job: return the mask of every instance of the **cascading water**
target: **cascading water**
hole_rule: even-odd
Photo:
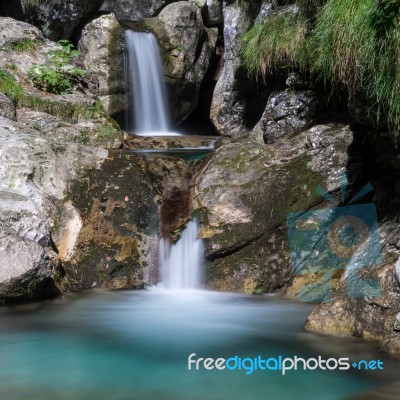
[[[128,110],[127,117],[128,130],[133,132],[138,135],[147,136],[163,135],[164,136],[171,135],[169,124],[169,113],[166,89],[158,45],[153,35],[149,33],[141,32],[136,32],[128,30],[125,32],[128,55],[128,60],[126,68],[127,74],[126,80],[129,86],[127,92],[133,96],[133,110]]]
[[[195,289],[199,287],[200,280],[203,261],[203,251],[202,240],[198,237],[199,225],[196,219],[188,223],[180,238],[176,243],[171,245],[167,239],[161,238],[159,244],[159,253],[162,278],[161,288],[179,290],[186,289]]]
[[[157,42],[151,33],[126,31],[126,39],[128,54],[128,61],[126,69],[129,86],[128,94],[133,95],[133,109],[128,109],[128,129],[141,136],[173,136],[180,135],[169,131],[169,113],[163,72]],[[173,245],[167,235],[160,238],[159,245],[159,260],[161,276],[159,287],[177,290],[199,288],[203,256],[202,241],[198,236],[199,223],[195,220],[189,222],[182,233],[180,239]]]

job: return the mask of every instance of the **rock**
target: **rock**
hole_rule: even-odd
[[[203,164],[193,182],[195,190],[194,196],[196,207],[202,217],[202,235],[205,241],[207,264],[206,280],[209,287],[219,290],[254,292],[268,292],[287,287],[291,279],[289,244],[286,226],[286,217],[289,212],[301,212],[317,206],[323,207],[323,199],[317,195],[316,188],[319,183],[326,185],[329,190],[338,190],[338,174],[343,171],[349,161],[348,151],[353,139],[353,134],[349,127],[338,125],[327,125],[318,127],[292,137],[290,143],[282,138],[272,145],[265,145],[249,140],[222,145]],[[309,137],[314,141],[320,140],[325,143],[325,147],[314,149],[305,146]]]
[[[306,329],[310,331],[327,333],[335,335],[363,337],[368,339],[385,340],[392,339],[400,335],[394,331],[397,330],[396,317],[400,310],[398,302],[398,286],[394,279],[393,272],[393,262],[387,262],[382,265],[374,267],[364,268],[359,277],[361,279],[372,279],[378,283],[380,287],[382,295],[378,297],[353,297],[349,295],[348,286],[349,282],[346,278],[346,273],[342,277],[338,287],[335,292],[333,302],[321,304],[312,312],[307,321],[306,325]]]
[[[46,132],[0,117],[0,232],[7,237],[7,253],[14,246],[17,252],[21,246],[28,250],[32,248],[32,259],[26,258],[29,263],[22,265],[32,279],[32,284],[37,281],[36,272],[45,278],[60,270],[56,266],[62,263],[67,273],[60,283],[64,291],[69,288],[91,288],[94,282],[102,288],[141,287],[147,277],[146,266],[152,254],[153,247],[151,236],[148,232],[151,217],[148,204],[152,204],[151,189],[145,170],[146,163],[137,155],[111,154],[106,150],[68,141],[70,132],[66,127],[64,136],[52,137],[51,132],[60,128],[57,118],[52,120],[45,116],[43,128]],[[28,284],[23,274],[23,280],[12,280],[0,289],[6,293],[16,292],[20,284],[20,293],[28,293],[24,287]],[[43,297],[44,289],[42,285],[29,286],[29,298]],[[4,301],[13,301],[13,298],[4,297]],[[112,266],[112,270],[103,270],[108,265]]]
[[[48,53],[59,48],[57,44],[44,38],[39,29],[24,22],[14,20],[10,18],[0,18],[0,50],[2,54],[0,58],[0,72],[14,81],[13,85],[5,84],[4,89],[13,99],[17,109],[17,117],[23,125],[28,126],[39,131],[40,133],[63,139],[65,135],[72,141],[99,146],[112,148],[119,147],[122,141],[122,132],[118,125],[106,113],[99,102],[93,94],[78,92],[79,88],[72,92],[62,95],[55,95],[41,91],[34,87],[29,74],[30,69],[34,66],[49,63]],[[29,47],[16,50],[21,43],[33,43],[35,48],[34,52]],[[88,85],[92,72],[88,71],[88,75],[85,79]],[[113,95],[103,97],[107,98]]]
[[[99,83],[98,91],[100,96],[100,100],[108,114],[112,116],[123,111],[125,107],[125,99],[124,94],[125,90],[123,77],[124,75],[124,54],[125,44],[124,31],[122,27],[118,22],[113,14],[107,14],[93,20],[84,27],[78,45],[85,68],[91,71],[97,76]]]
[[[359,190],[369,183],[374,190],[363,195],[358,201],[350,203],[355,207],[375,205],[379,227],[369,227],[363,236],[366,240],[360,242],[362,252],[355,257],[343,257],[344,262],[335,278],[335,283],[330,301],[317,306],[308,319],[306,329],[311,331],[343,336],[355,336],[379,341],[381,350],[400,355],[399,315],[400,311],[399,294],[399,257],[397,245],[400,236],[398,220],[400,203],[393,191],[399,172],[398,156],[389,133],[378,135],[376,131],[369,131],[359,126],[355,132],[348,154],[351,160],[359,165],[357,169],[349,171],[349,175],[355,177],[359,182]],[[365,222],[372,218],[365,211],[357,215]],[[352,196],[346,196],[347,202],[358,192],[353,190]],[[355,214],[343,209],[342,213]],[[368,249],[367,253],[362,249]]]
[[[71,37],[74,31],[79,25],[90,17],[100,4],[101,0],[88,0],[84,1],[76,0],[68,0],[67,2],[63,0],[42,0],[39,2],[27,0],[21,0],[19,6],[11,2],[5,4],[0,8],[1,16],[6,16],[25,21],[36,26],[41,29],[45,36],[53,40],[68,39]]]
[[[222,9],[222,1],[220,0],[207,0],[206,5],[204,20],[206,26],[212,26],[220,24],[222,24],[223,20]]]
[[[30,240],[10,235],[1,234],[0,239],[0,253],[1,257],[0,268],[0,304],[13,302],[28,301],[44,299],[57,296],[61,294],[60,287],[60,283],[63,273],[62,269],[56,255],[46,250],[38,244]]]
[[[68,289],[90,288],[94,286],[112,289],[142,288],[145,283],[157,283],[151,280],[151,267],[156,265],[155,258],[157,242],[153,234],[153,217],[156,212],[150,178],[147,173],[147,165],[142,157],[132,153],[123,153],[119,151],[112,151],[99,169],[93,168],[72,183],[69,189],[69,196],[80,217],[81,228],[77,233],[76,242],[73,253],[69,256],[65,263],[66,276]],[[66,239],[58,239],[61,244]]]
[[[313,91],[306,91],[286,92],[274,92],[268,100],[265,110],[260,120],[255,127],[251,135],[259,140],[263,139],[265,143],[272,143],[277,139],[283,136],[300,132],[308,128],[315,123],[317,117],[319,117],[324,108],[325,101]]]
[[[241,61],[242,41],[242,35],[250,28],[258,10],[257,4],[245,2],[240,3],[224,1],[223,8],[224,30],[223,29],[224,43],[223,65],[214,91],[210,113],[211,120],[218,131],[221,135],[237,139],[248,135],[250,130],[259,118],[265,106],[266,100],[264,90],[258,86],[255,80],[249,79]]]
[[[122,132],[115,122],[103,116],[96,119],[84,120],[72,122],[66,122],[63,118],[39,111],[34,111],[23,108],[18,110],[17,115],[18,121],[21,125],[35,130],[45,137],[55,140],[65,141],[106,148],[117,148],[121,145],[122,139]]]
[[[155,34],[159,42],[164,61],[166,79],[171,97],[171,109],[174,113],[173,118],[176,122],[181,122],[193,111],[197,104],[199,95],[199,91],[207,70],[211,56],[215,48],[216,38],[213,31],[204,28],[200,11],[195,5],[187,1],[181,1],[171,4],[164,8],[157,17],[146,20],[143,26]]]
[[[25,81],[28,85],[32,82],[29,76],[29,71],[32,66],[42,64],[48,63],[48,58],[47,53],[60,47],[50,40],[45,39],[41,31],[36,27],[27,23],[10,18],[6,18],[0,17],[0,50],[1,54],[0,61],[0,69],[8,72],[16,76],[18,81]]]
[[[126,21],[137,22],[152,17],[158,13],[165,5],[171,2],[170,0],[104,0],[100,8],[100,11],[105,12],[110,12],[114,13],[119,21]]]
[[[15,106],[13,102],[10,98],[6,96],[2,93],[0,93],[0,116],[3,117],[7,118],[11,120],[15,120],[16,118],[16,110]]]

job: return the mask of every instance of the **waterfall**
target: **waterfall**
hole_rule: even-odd
[[[125,34],[126,38],[128,56],[126,68],[127,74],[126,81],[128,86],[127,91],[133,98],[133,110],[128,108],[127,119],[127,129],[135,134],[145,136],[166,135],[177,135],[169,132],[169,113],[166,89],[158,45],[153,35],[149,33],[141,32],[136,32],[127,30]]]
[[[127,30],[126,35],[127,53],[126,72],[127,92],[129,96],[129,105],[133,103],[133,107],[129,106],[127,114],[127,130],[140,136],[182,136],[169,130],[169,112],[163,71],[157,42],[152,34],[143,32],[136,32]],[[159,267],[161,275],[161,282],[158,286],[167,289],[194,289],[199,287],[203,257],[202,240],[198,237],[199,225],[197,221],[193,220],[188,223],[177,242],[172,244],[168,233],[164,232],[159,241]],[[190,201],[182,198],[175,207],[179,207],[181,201]],[[183,186],[188,186],[188,182],[181,182]],[[168,150],[162,150],[168,156]],[[166,221],[161,221],[162,226]],[[163,201],[169,200],[164,197]]]
[[[199,225],[196,219],[188,223],[180,238],[176,243],[171,245],[167,239],[161,238],[159,244],[159,254],[162,279],[161,286],[166,289],[174,289],[178,290],[185,289],[195,289],[199,287],[200,280],[203,261],[203,251],[202,240],[198,237]]]

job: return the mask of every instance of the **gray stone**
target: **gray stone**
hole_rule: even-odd
[[[296,91],[290,92],[286,91],[284,92],[276,92],[271,95],[269,99],[264,112],[260,120],[253,130],[252,135],[259,140],[262,137],[265,143],[272,143],[280,137],[300,132],[310,127],[315,122],[316,117],[320,115],[324,108],[325,100],[312,91]]]
[[[180,1],[171,4],[164,8],[156,18],[146,20],[144,26],[153,32],[158,39],[163,57],[167,84],[170,90],[171,100],[171,109],[174,113],[173,117],[176,122],[180,122],[188,116],[197,105],[201,83],[203,82],[216,41],[216,37],[213,30],[204,28],[200,10],[192,3],[185,1]]]
[[[206,5],[205,15],[204,20],[205,18],[205,24],[208,26],[212,26],[220,24],[222,24],[223,20],[222,9],[222,1],[220,0],[207,0]]]
[[[0,303],[5,303],[36,300],[50,298],[61,294],[60,282],[63,272],[56,254],[46,250],[38,244],[30,240],[14,236],[1,234],[0,239]]]
[[[85,67],[94,73],[98,79],[99,83],[98,91],[100,96],[100,99],[106,111],[111,115],[116,114],[124,109],[124,56],[125,43],[124,38],[124,30],[118,22],[113,14],[108,14],[95,19],[85,26],[82,32],[78,47],[81,52],[81,56]]]
[[[16,118],[16,110],[15,106],[13,102],[10,98],[6,96],[2,93],[0,93],[0,116],[13,120],[17,119]]]
[[[89,18],[99,5],[102,0],[70,0],[66,1],[62,0],[43,0],[39,1],[25,0],[21,0],[17,6],[14,1],[8,2],[0,8],[1,15],[10,17],[28,22],[40,28],[45,36],[53,40],[67,39],[71,37],[76,27]]]
[[[172,1],[166,0],[104,0],[99,10],[105,12],[110,12],[114,13],[119,21],[130,21],[134,22],[141,21],[144,19],[152,17],[157,14],[162,7],[171,2]]]
[[[242,36],[251,27],[257,8],[256,4],[244,2],[243,3],[223,1],[223,10],[224,28],[223,26],[224,44],[223,65],[220,71],[217,83],[214,92],[211,106],[210,115],[212,122],[220,134],[236,139],[249,135],[249,127],[246,122],[253,119],[254,115],[258,115],[260,101],[263,107],[260,110],[260,115],[264,109],[266,100],[263,95],[262,90],[258,90],[258,86],[256,81],[248,78],[241,60],[241,53],[243,44]]]

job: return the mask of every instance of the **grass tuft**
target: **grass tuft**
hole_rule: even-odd
[[[251,76],[256,77],[261,74],[264,80],[267,75],[275,73],[284,67],[293,66],[297,65],[302,48],[306,31],[306,22],[291,14],[278,16],[268,19],[256,25],[242,37],[244,44],[242,54],[244,63],[247,70]]]

